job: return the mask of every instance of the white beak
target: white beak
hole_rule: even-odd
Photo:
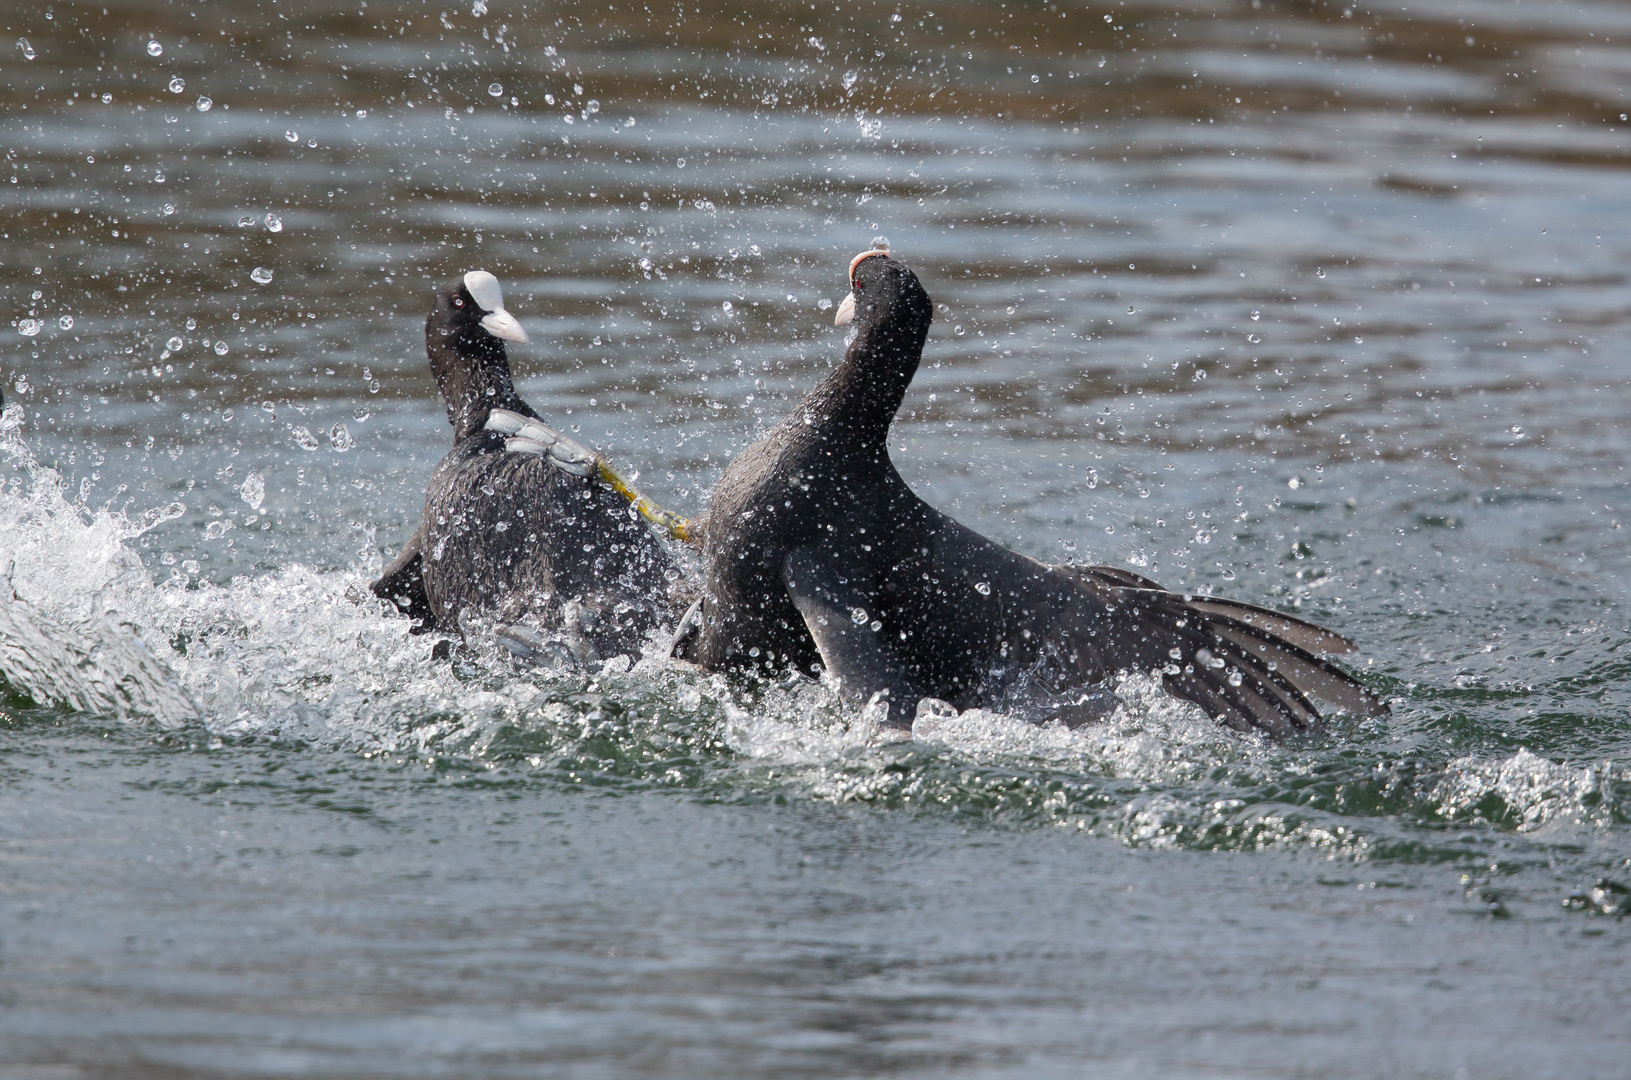
[[[494,337],[504,340],[521,343],[527,343],[529,339],[526,333],[517,320],[502,307],[484,316],[480,321],[480,325]]]
[[[852,290],[839,306],[834,319],[834,325],[843,326],[851,324],[855,315],[856,299],[855,294]]]

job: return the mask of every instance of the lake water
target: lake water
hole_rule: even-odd
[[[254,5],[25,5],[2,16],[0,560],[16,590],[0,626],[0,1077],[1615,1077],[1631,1051],[1631,776],[1631,438],[1624,359],[1631,348],[1631,9],[1612,3],[959,3],[348,4],[275,0]],[[522,393],[549,419],[608,452],[664,504],[695,513],[730,456],[789,409],[844,348],[830,320],[849,258],[881,233],[923,278],[938,316],[890,445],[903,475],[932,503],[1028,555],[1123,565],[1167,584],[1292,610],[1356,638],[1353,667],[1393,711],[1280,746],[1238,738],[1139,684],[1111,723],[1070,733],[968,713],[935,742],[869,747],[849,711],[817,684],[737,685],[660,659],[573,675],[515,671],[491,653],[449,666],[365,589],[410,530],[450,433],[424,358],[422,322],[436,284],[472,267],[493,270],[534,341],[510,351]]]

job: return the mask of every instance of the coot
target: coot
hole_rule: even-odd
[[[1283,735],[1312,727],[1322,719],[1314,698],[1361,713],[1385,709],[1368,690],[1317,654],[1350,651],[1351,641],[1297,618],[1221,599],[1176,594],[1132,573],[1108,567],[1049,565],[1008,550],[938,512],[909,490],[889,458],[886,435],[919,362],[932,317],[932,302],[913,272],[882,250],[858,254],[849,269],[852,289],[835,321],[855,324],[856,335],[843,360],[789,415],[729,464],[699,530],[707,569],[702,596],[675,652],[710,669],[823,664],[844,694],[887,707],[888,725],[909,729],[921,699],[940,699],[958,708],[995,707],[1076,725],[1114,708],[1113,685],[1120,672],[1156,673],[1168,689],[1232,728]]]
[[[511,648],[537,659],[586,662],[619,654],[637,654],[653,630],[671,620],[673,560],[628,500],[639,497],[593,452],[549,427],[514,389],[503,342],[527,342],[526,333],[503,306],[500,283],[490,272],[472,271],[442,286],[426,324],[426,349],[454,431],[454,446],[431,475],[420,526],[371,588],[421,623],[417,629],[461,634],[476,624],[490,625]]]

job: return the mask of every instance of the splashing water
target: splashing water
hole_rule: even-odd
[[[265,493],[265,480],[263,475],[257,472],[253,472],[248,475],[240,486],[239,491],[241,500],[252,509],[259,509],[264,501]]]
[[[0,488],[0,555],[15,599],[0,612],[0,670],[13,691],[39,703],[170,727],[196,724],[216,737],[265,739],[464,762],[475,769],[522,771],[568,783],[676,786],[717,793],[748,791],[933,814],[952,812],[1014,827],[1064,827],[1143,847],[1310,849],[1345,859],[1439,859],[1464,855],[1468,839],[1443,840],[1440,822],[1479,828],[1486,844],[1521,835],[1539,844],[1573,844],[1631,818],[1631,770],[1621,763],[1563,766],[1531,753],[1447,758],[1441,765],[1389,753],[1384,724],[1335,730],[1323,742],[1279,746],[1229,733],[1145,677],[1123,677],[1108,721],[1074,730],[986,710],[923,712],[910,742],[888,741],[867,710],[843,703],[827,685],[796,675],[759,683],[735,683],[670,660],[657,640],[632,665],[621,656],[589,670],[518,670],[498,643],[478,634],[454,664],[430,662],[428,643],[366,588],[380,561],[370,553],[345,570],[320,571],[296,564],[217,585],[191,559],[157,582],[129,546],[133,540],[190,512],[178,502],[132,518],[112,508],[88,509],[69,500],[56,473],[36,462],[20,438],[21,408],[5,412],[0,455],[22,482]],[[259,512],[266,497],[266,477],[255,471],[237,489],[243,503]],[[231,542],[231,519],[216,519],[208,543]],[[335,449],[351,437],[337,424],[329,437]],[[309,430],[295,428],[296,442],[317,449]]]

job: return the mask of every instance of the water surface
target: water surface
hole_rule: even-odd
[[[1630,340],[1630,13],[1612,4],[768,4],[339,5],[28,7],[6,16],[0,251],[5,419],[0,559],[12,567],[0,733],[0,1076],[903,1076],[1618,1076],[1627,1051],[1624,895],[1598,880],[1631,886],[1631,687],[1623,363]],[[937,741],[878,750],[819,685],[733,685],[660,660],[565,675],[517,672],[493,655],[450,668],[367,597],[366,582],[408,533],[449,433],[423,358],[422,317],[437,283],[475,266],[496,272],[534,342],[510,353],[523,394],[548,417],[613,455],[665,504],[700,512],[724,464],[835,362],[844,341],[829,324],[849,257],[883,233],[938,302],[927,353],[890,443],[901,472],[933,504],[1029,555],[1117,564],[1166,583],[1297,611],[1361,642],[1355,668],[1393,713],[1279,747],[1236,738],[1139,684],[1112,723],[1071,734],[970,714]]]

